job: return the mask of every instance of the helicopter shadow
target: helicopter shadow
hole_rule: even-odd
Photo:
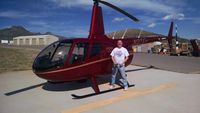
[[[47,82],[48,83],[44,84],[42,88],[45,90],[50,91],[69,91],[76,90],[84,88],[91,87],[92,85],[89,79],[85,80],[77,81],[66,82],[55,84],[49,83]],[[111,78],[111,74],[110,74],[100,77],[97,78],[98,85],[104,84],[106,83],[110,83]],[[126,70],[126,73],[131,72],[139,71],[143,70],[147,70],[153,68],[153,66],[151,66],[149,67],[140,68],[136,69]],[[121,78],[120,74],[119,77],[117,74],[116,80],[116,84],[120,86],[121,86],[120,80]]]
[[[16,90],[10,92],[4,93],[4,95],[9,96],[10,96],[20,93],[30,90],[37,88],[44,85],[45,84],[47,83],[45,82],[43,83],[42,83],[30,86]]]
[[[17,94],[22,93],[26,91],[34,89],[39,87],[43,87],[41,88],[48,91],[70,91],[84,88],[91,87],[91,83],[90,80],[85,80],[81,81],[77,81],[65,82],[54,84],[47,82],[45,82],[34,85],[19,89],[5,93],[4,94],[4,95],[9,96],[11,96]],[[111,75],[109,74],[110,75],[106,75],[102,77],[99,77],[98,76],[97,81],[99,85],[107,83],[110,83],[110,79]],[[130,72],[145,70],[153,68],[153,66],[151,66],[149,67],[141,68],[129,70],[126,70],[127,73]],[[120,85],[119,83],[121,76],[117,76],[116,78],[116,82],[119,86]]]
[[[71,91],[80,89],[84,88],[91,87],[91,83],[90,80],[86,79],[77,81],[66,82],[53,84],[48,82],[45,84],[44,84],[42,88],[45,90],[50,91],[57,91],[55,92],[60,91]],[[108,75],[103,76],[105,77],[99,77],[98,76],[97,81],[99,85],[107,83],[111,82],[110,81],[110,76]]]

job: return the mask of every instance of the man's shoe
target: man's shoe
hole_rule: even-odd
[[[124,86],[124,91],[127,91],[128,90],[128,86],[126,86],[125,88]]]
[[[112,89],[116,86],[113,85],[110,85],[110,88],[108,89]]]

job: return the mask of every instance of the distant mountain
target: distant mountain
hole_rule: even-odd
[[[13,27],[2,29],[0,31],[0,39],[8,40],[12,40],[14,38],[12,37],[21,36],[32,35],[34,34],[30,32],[23,27],[21,26],[11,26]]]
[[[20,36],[24,36],[37,35],[54,35],[54,34],[50,32],[47,32],[43,34],[41,33],[34,33],[29,31],[22,26],[11,26],[10,28],[0,29],[0,40],[13,40],[14,37]],[[65,37],[57,35],[54,36],[56,36],[62,39],[62,38],[66,38]]]
[[[188,39],[183,38],[179,37],[176,39],[181,43],[190,43],[190,40]],[[174,39],[175,41],[175,36]]]

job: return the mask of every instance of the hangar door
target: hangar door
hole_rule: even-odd
[[[32,45],[37,45],[36,40],[36,38],[32,38]]]
[[[44,45],[44,38],[39,38],[39,45]]]
[[[23,39],[20,39],[19,41],[19,45],[23,45],[24,43],[23,44]]]
[[[14,39],[14,45],[15,45],[19,44],[17,43],[17,39]]]
[[[25,39],[25,45],[29,45],[30,43],[30,39]]]

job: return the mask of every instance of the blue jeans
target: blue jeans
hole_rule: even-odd
[[[114,65],[112,69],[112,76],[111,81],[111,85],[114,85],[116,80],[116,76],[118,72],[119,72],[122,78],[122,80],[124,87],[128,87],[128,83],[125,71],[125,66],[124,65],[120,65],[118,64],[119,65]]]

